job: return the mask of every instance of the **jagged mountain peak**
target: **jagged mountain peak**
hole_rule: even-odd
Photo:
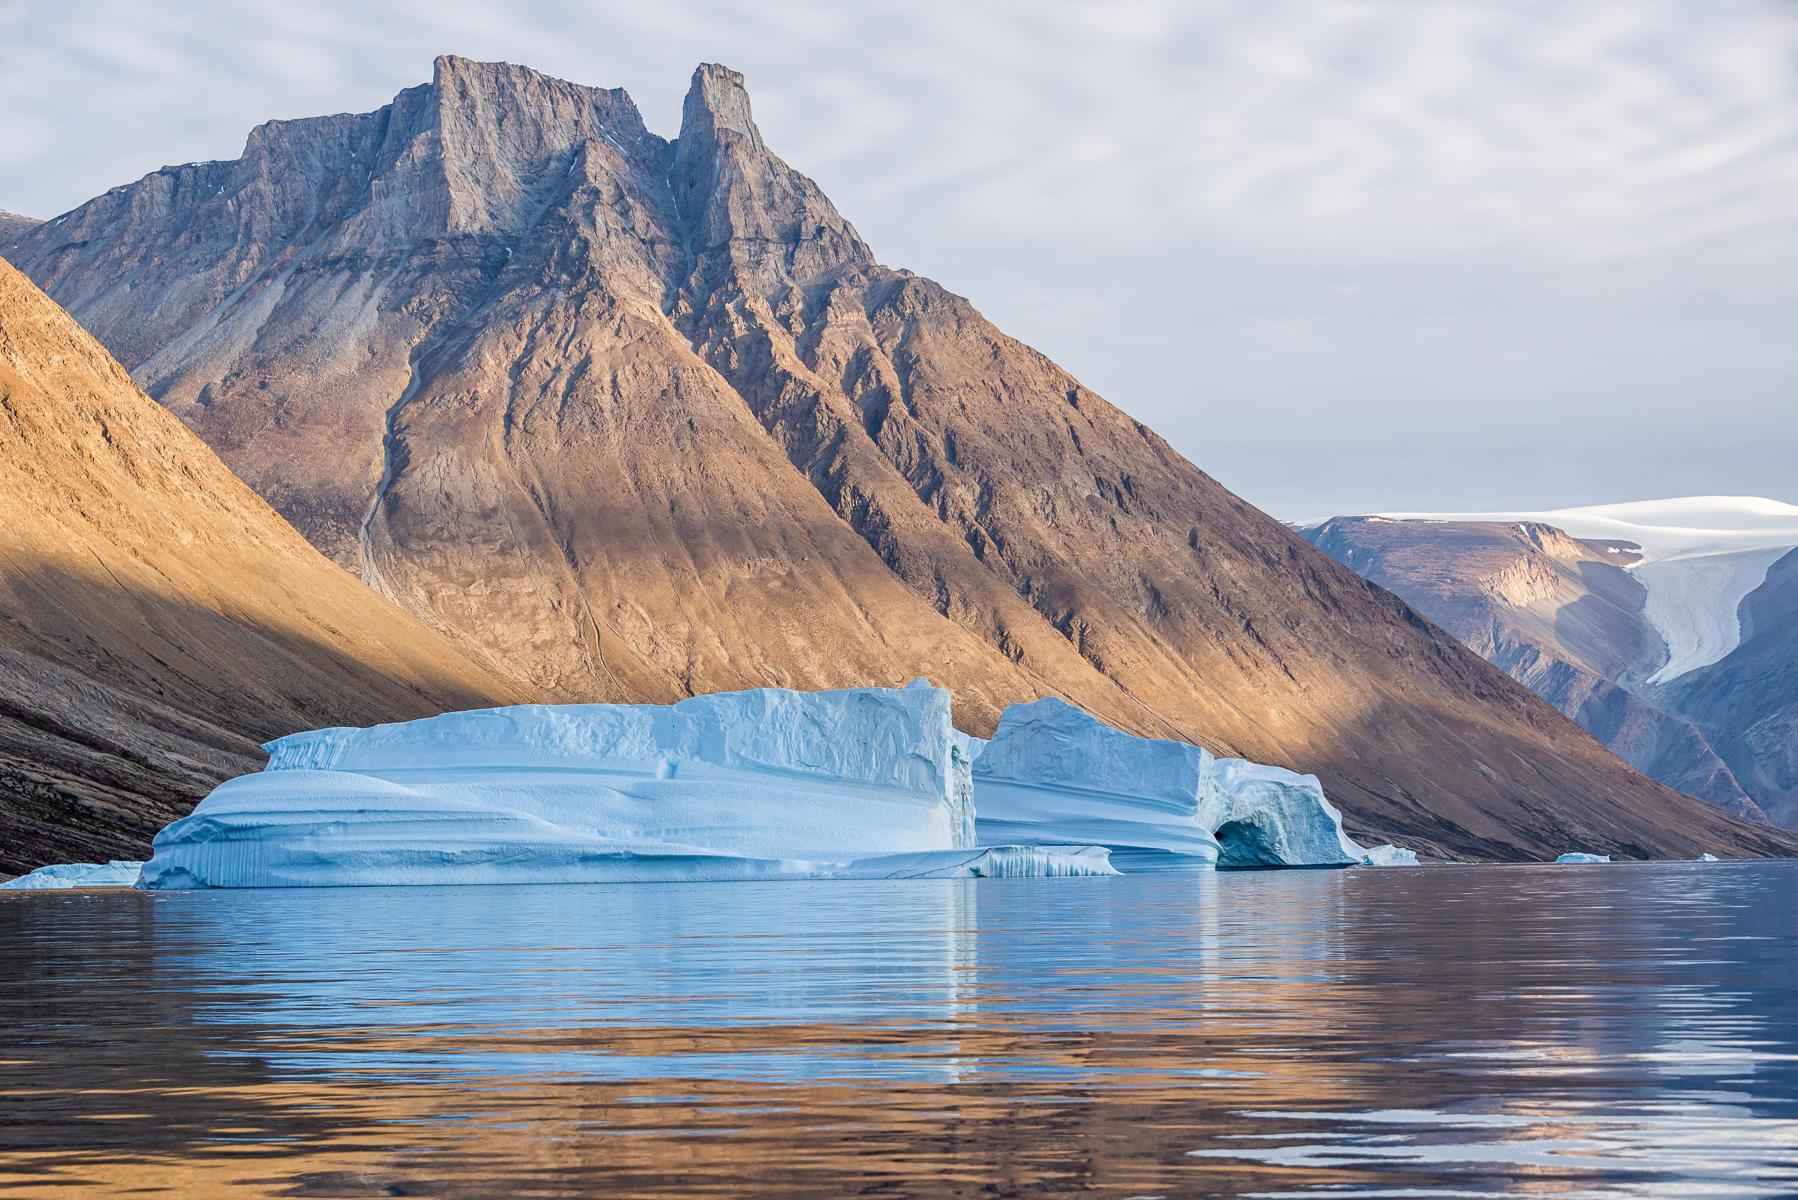
[[[695,68],[684,104],[681,136],[685,137],[702,125],[710,125],[714,131],[729,131],[750,140],[758,149],[762,147],[761,136],[754,122],[744,75],[721,64],[705,63]]]
[[[853,228],[811,179],[790,167],[767,148],[754,121],[743,75],[720,65],[704,63],[694,73],[684,106],[682,127],[675,145],[671,176],[677,208],[696,257],[692,288],[699,295],[695,305],[734,275],[749,290],[770,298],[848,265],[872,266],[875,257]]]

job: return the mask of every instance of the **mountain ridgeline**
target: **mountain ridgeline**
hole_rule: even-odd
[[[1221,753],[1317,772],[1356,830],[1449,856],[1536,857],[1579,846],[1625,855],[1791,852],[1792,844],[1649,781],[1453,638],[1225,490],[1153,434],[932,281],[884,267],[818,188],[764,145],[739,75],[715,65],[697,70],[673,142],[649,132],[625,93],[573,85],[514,66],[439,58],[433,79],[373,113],[270,123],[253,131],[240,160],[169,167],[20,235],[14,260],[102,340],[143,384],[326,554],[487,662],[553,699],[660,701],[738,687],[897,684],[922,674],[955,692],[962,727],[986,734],[1007,702],[1058,694],[1128,732],[1197,741]]]

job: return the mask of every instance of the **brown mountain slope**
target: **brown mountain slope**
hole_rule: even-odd
[[[1539,522],[1397,521],[1379,517],[1337,517],[1302,532],[1314,545],[1401,598],[1582,725],[1626,761],[1661,782],[1746,818],[1765,821],[1768,816],[1745,791],[1705,734],[1690,721],[1635,692],[1667,659],[1667,647],[1644,614],[1645,588],[1623,568],[1640,557],[1618,546],[1583,541]]]
[[[167,412],[146,397],[93,339],[12,267],[0,259],[0,646],[0,871],[17,871],[57,860],[142,856],[155,829],[184,812],[219,779],[259,767],[260,741],[301,728],[399,718],[523,697],[520,689],[478,666],[322,557]]]
[[[1320,772],[1357,827],[1459,855],[1538,856],[1585,844],[1621,854],[1787,851],[1787,845],[1648,782],[1458,643],[1221,488],[1150,433],[932,282],[883,268],[815,185],[767,151],[735,73],[701,67],[674,143],[647,132],[624,93],[583,88],[512,66],[439,59],[434,80],[376,113],[262,126],[238,161],[171,168],[101,197],[20,243],[20,261],[312,541],[427,620],[562,697],[657,698],[752,684],[896,683],[923,673],[956,690],[963,725],[985,732],[1006,701],[1057,692],[1123,727]]]

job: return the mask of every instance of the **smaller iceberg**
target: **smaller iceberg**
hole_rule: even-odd
[[[1214,799],[1206,817],[1220,846],[1219,866],[1231,868],[1276,867],[1324,867],[1357,865],[1367,852],[1343,833],[1341,813],[1328,801],[1317,778],[1277,767],[1233,759],[1217,760]]]
[[[1599,855],[1583,852],[1570,852],[1560,855],[1555,861],[1559,863],[1588,864],[1607,863],[1611,862],[1610,855]]]
[[[1416,852],[1406,848],[1387,844],[1368,849],[1364,853],[1361,860],[1362,865],[1381,867],[1412,866],[1420,865]]]
[[[1140,738],[1119,731],[1058,698],[1008,706],[992,739],[979,753],[972,772],[979,841],[1106,846],[1125,870],[1208,864],[1233,868],[1355,865],[1367,853],[1342,833],[1340,813],[1328,802],[1316,777],[1240,760],[1217,760],[1203,748],[1179,741]]]
[[[0,883],[0,890],[41,890],[110,887],[131,887],[136,884],[144,862],[114,860],[104,864],[88,863],[57,864],[40,867],[26,874]]]
[[[1710,853],[1705,852],[1692,861],[1701,862],[1717,862],[1721,860],[1718,857]]]

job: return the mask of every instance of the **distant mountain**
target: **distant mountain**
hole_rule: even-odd
[[[0,252],[4,252],[10,246],[19,240],[27,233],[41,223],[36,219],[22,216],[0,209]]]
[[[1334,518],[1303,532],[1319,548],[1402,597],[1591,730],[1627,761],[1663,782],[1744,816],[1786,823],[1797,778],[1766,757],[1778,713],[1798,699],[1798,687],[1778,682],[1798,667],[1798,652],[1778,635],[1789,568],[1768,572],[1798,545],[1798,507],[1759,498],[1702,497],[1533,513],[1413,514]],[[1760,731],[1751,750],[1745,732],[1759,721]],[[1752,648],[1743,633],[1758,628]]]
[[[1226,754],[1317,771],[1359,831],[1448,855],[1539,857],[1577,846],[1633,855],[1790,851],[1791,845],[1651,783],[1451,638],[1226,491],[1155,436],[935,283],[883,266],[815,184],[772,154],[755,126],[740,75],[712,65],[695,72],[677,140],[652,135],[623,91],[586,88],[511,66],[440,58],[433,79],[373,113],[271,123],[251,132],[242,159],[159,170],[26,234],[16,260],[318,547],[487,661],[565,699],[660,700],[741,686],[895,684],[923,674],[954,690],[963,727],[987,733],[1008,701],[1058,694],[1129,731],[1198,741]]]
[[[0,260],[0,642],[0,872],[17,872],[52,861],[145,856],[150,836],[226,777],[259,768],[263,740],[308,727],[411,717],[524,696],[323,558],[174,418],[143,394],[95,341],[16,270]]]

